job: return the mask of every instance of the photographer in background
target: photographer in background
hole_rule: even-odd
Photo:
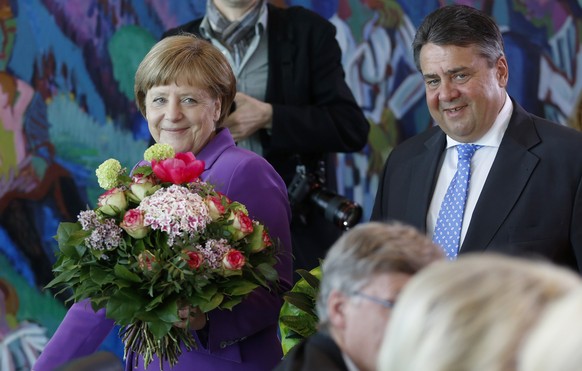
[[[301,7],[278,8],[264,0],[207,0],[206,16],[167,31],[163,37],[185,32],[192,33],[209,40],[222,51],[229,61],[237,77],[237,92],[234,110],[222,125],[228,127],[237,144],[261,155],[269,161],[289,186],[301,170],[307,178],[316,178],[314,183],[332,193],[336,190],[335,167],[332,160],[334,152],[352,152],[361,150],[367,142],[369,124],[344,79],[344,72],[341,62],[341,50],[335,38],[335,27],[320,15]],[[301,268],[309,270],[315,267],[341,233],[341,228],[325,218],[324,210],[308,197],[293,203],[294,214],[291,228],[295,269]]]

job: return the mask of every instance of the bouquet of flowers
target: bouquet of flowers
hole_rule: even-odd
[[[189,349],[197,345],[190,331],[173,325],[180,320],[177,310],[184,305],[197,307],[204,313],[216,308],[230,310],[257,287],[276,288],[278,276],[274,266],[276,262],[277,243],[271,239],[264,225],[250,218],[244,205],[232,201],[199,178],[204,168],[204,162],[196,159],[192,153],[175,153],[170,145],[157,144],[145,150],[144,159],[129,175],[117,160],[109,159],[99,166],[96,172],[100,186],[107,191],[99,197],[96,209],[81,212],[76,223],[60,223],[56,236],[59,247],[58,258],[53,268],[55,277],[46,287],[63,286],[62,291],[72,289],[72,301],[89,299],[94,310],[106,308],[106,315],[121,326],[121,335],[125,343],[125,356],[131,351],[142,355],[147,366],[156,354],[161,362],[166,359],[173,367],[181,353],[181,342]]]

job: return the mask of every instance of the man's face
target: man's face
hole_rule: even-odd
[[[392,309],[384,306],[375,300],[386,301],[394,301],[411,276],[403,273],[383,273],[374,276],[367,285],[357,293],[351,296],[342,295],[342,303],[333,310],[339,311],[334,315],[330,315],[330,330],[335,341],[342,350],[356,365],[360,371],[372,371],[376,369],[376,362],[378,351],[384,335],[386,326]]]
[[[506,59],[502,55],[491,68],[487,60],[480,54],[476,46],[462,47],[451,45],[439,45],[428,43],[422,47],[419,58],[421,70],[425,83],[427,105],[431,115],[444,132],[452,138],[460,142],[469,143],[477,141],[490,129],[503,105],[506,97],[505,89],[508,77],[508,68]]]

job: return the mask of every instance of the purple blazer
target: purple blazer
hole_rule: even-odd
[[[277,267],[282,291],[290,290],[292,283],[292,267],[290,233],[290,211],[285,184],[270,164],[257,154],[237,147],[227,129],[222,129],[196,157],[205,161],[205,170],[201,176],[203,180],[215,185],[216,189],[232,199],[246,205],[251,217],[265,223],[273,237],[281,239],[283,250]],[[204,345],[198,343],[198,349],[189,352],[184,349],[178,364],[172,369],[166,364],[163,369],[178,371],[197,369],[202,370],[272,370],[282,357],[282,351],[277,335],[277,321],[283,298],[260,287],[231,311],[214,310],[208,313],[208,343]],[[94,312],[87,300],[72,306],[35,364],[34,371],[50,371],[66,362],[95,352],[115,324],[105,316],[105,310]],[[137,367],[133,367],[134,359],[132,353],[128,357],[126,370],[159,370],[157,358],[145,369],[140,356]],[[196,331],[193,336],[198,339]]]

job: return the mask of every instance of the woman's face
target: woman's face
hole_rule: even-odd
[[[146,116],[150,133],[156,142],[171,145],[176,153],[183,152],[192,152],[196,154],[204,147],[215,134],[215,123],[219,119],[221,110],[221,103],[219,99],[211,97],[207,91],[188,84],[185,80],[168,85],[152,87],[147,93],[145,98]]]

